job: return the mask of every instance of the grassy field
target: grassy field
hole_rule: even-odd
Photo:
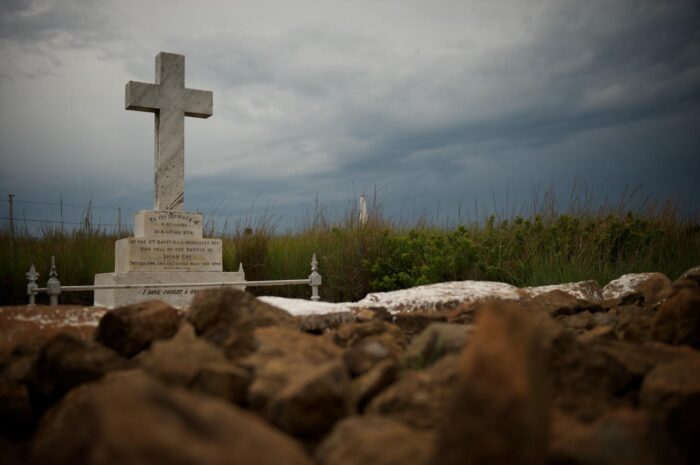
[[[685,270],[700,263],[700,228],[697,217],[681,214],[673,202],[657,204],[648,201],[632,210],[623,203],[594,208],[586,199],[574,198],[564,210],[556,208],[551,193],[535,200],[528,214],[491,215],[470,221],[459,220],[438,223],[421,218],[408,225],[390,218],[372,201],[367,224],[359,225],[357,211],[350,209],[333,221],[325,208],[317,208],[305,224],[293,231],[279,232],[277,217],[271,209],[261,212],[257,217],[236,221],[219,229],[209,224],[205,235],[223,238],[223,262],[225,271],[235,271],[241,261],[249,280],[301,278],[309,275],[311,254],[317,254],[324,282],[320,292],[324,301],[358,300],[373,291],[392,290],[430,283],[466,279],[504,281],[521,287],[593,279],[602,285],[624,273],[658,271],[674,279]],[[51,254],[56,256],[60,280],[63,285],[92,283],[95,273],[114,271],[114,241],[129,235],[129,231],[112,231],[92,226],[89,210],[81,227],[63,232],[62,227],[45,227],[38,233],[31,234],[20,223],[13,235],[7,226],[0,230],[0,306],[26,303],[26,272],[33,263],[41,274],[39,284],[43,286],[48,276]],[[309,298],[309,289],[303,285],[294,287],[249,289],[254,293]],[[62,296],[62,303],[91,303],[92,293],[69,293]],[[39,295],[39,303],[47,299],[46,295]]]

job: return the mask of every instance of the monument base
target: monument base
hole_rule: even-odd
[[[94,285],[161,284],[235,282],[245,280],[244,272],[124,272],[122,273],[109,273],[95,274]],[[178,308],[189,307],[194,294],[208,287],[203,286],[199,287],[186,287],[156,288],[142,287],[130,289],[116,289],[94,290],[94,306],[112,308],[134,303],[145,300],[158,299]],[[234,286],[244,291],[245,286]]]

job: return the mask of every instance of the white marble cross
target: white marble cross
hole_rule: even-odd
[[[154,210],[183,210],[184,198],[184,116],[207,118],[212,115],[213,99],[213,92],[185,88],[185,59],[183,55],[161,52],[156,56],[156,73],[155,84],[131,81],[126,84],[126,109],[155,113],[155,150],[154,154],[155,196]]]

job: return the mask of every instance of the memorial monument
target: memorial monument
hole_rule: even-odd
[[[131,81],[126,84],[126,109],[155,113],[154,173],[155,189],[153,210],[141,210],[135,216],[134,237],[117,240],[115,248],[115,272],[95,275],[94,285],[173,284],[244,281],[244,272],[223,272],[222,259],[222,243],[221,239],[203,238],[202,214],[184,211],[184,116],[207,118],[213,114],[213,95],[211,91],[185,88],[185,59],[183,55],[162,52],[157,55],[155,84]],[[204,287],[151,288],[125,288],[95,290],[95,306],[115,307],[153,298],[162,300],[179,307],[188,306],[194,294]]]

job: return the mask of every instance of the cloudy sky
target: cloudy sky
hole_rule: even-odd
[[[186,209],[235,218],[270,206],[283,216],[282,224],[293,224],[314,208],[315,198],[341,211],[363,191],[376,191],[387,214],[407,219],[420,214],[457,216],[458,209],[529,206],[535,194],[554,185],[559,199],[567,199],[573,183],[586,186],[597,199],[617,199],[623,190],[642,186],[652,197],[675,197],[693,211],[700,203],[700,3],[696,0],[630,0],[292,1],[1,0],[0,17],[0,216],[7,216],[6,194],[15,193],[15,215],[31,218],[57,218],[58,207],[28,202],[64,203],[64,220],[80,217],[80,206],[122,207],[125,215],[153,206],[153,114],[124,110],[124,84],[130,80],[154,82],[154,57],[160,50],[186,55],[186,86],[214,92],[214,117],[186,120]],[[114,222],[114,209],[94,210],[104,222]]]

